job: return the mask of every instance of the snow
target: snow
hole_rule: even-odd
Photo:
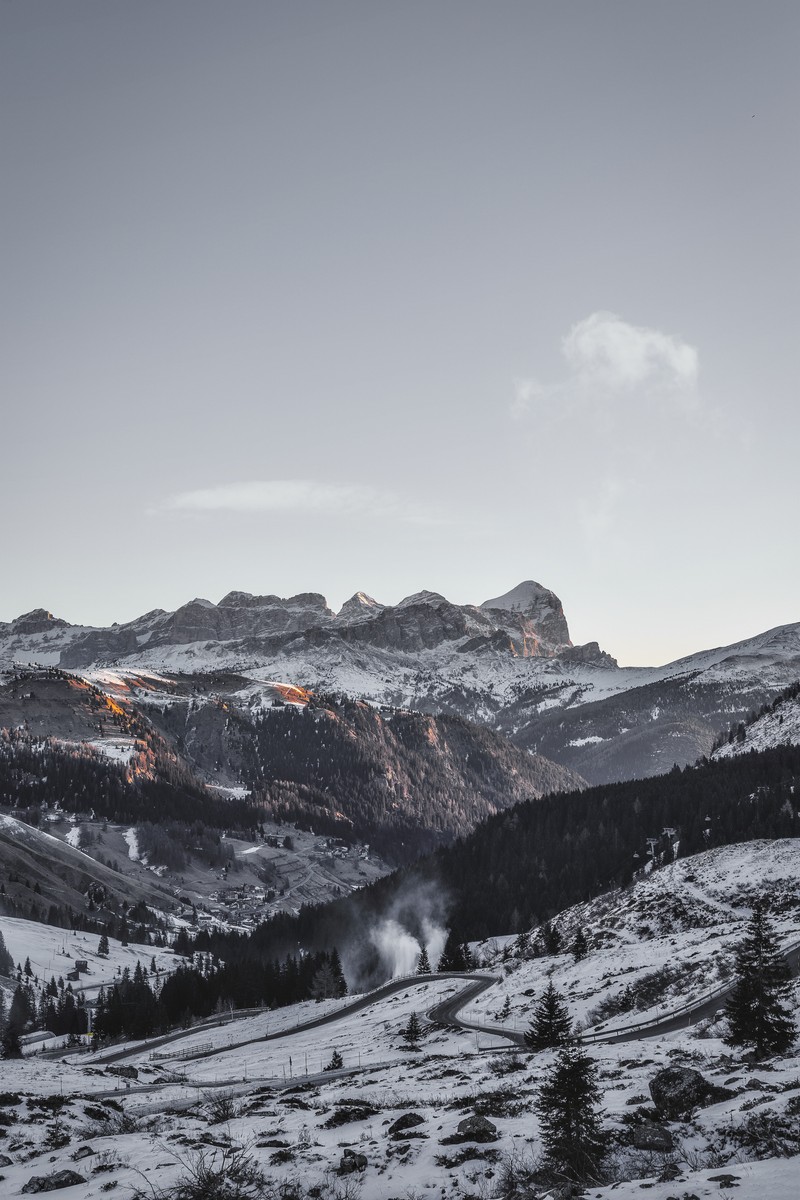
[[[136,862],[141,861],[136,831],[134,827],[130,827],[124,832],[123,836],[124,840],[128,846],[128,856],[130,860]]]
[[[734,757],[738,754],[769,749],[786,744],[800,744],[800,696],[778,702],[773,711],[764,714],[746,728],[744,740],[740,742],[736,740],[726,744],[714,752],[713,758],[727,758]]]
[[[109,954],[106,959],[98,955],[99,935],[66,930],[18,918],[0,916],[0,927],[7,947],[16,963],[23,964],[29,957],[33,972],[41,980],[48,981],[53,976],[66,978],[66,973],[74,968],[74,959],[86,959],[89,973],[81,975],[80,982],[72,984],[75,992],[82,991],[88,996],[93,996],[103,984],[111,983],[127,966],[132,973],[138,960],[149,971],[153,956],[159,971],[173,971],[180,960],[170,951],[149,946],[131,944],[125,948],[116,939],[109,937]]]
[[[295,1181],[330,1196],[342,1150],[351,1147],[368,1158],[356,1190],[363,1200],[497,1195],[501,1165],[482,1156],[489,1150],[529,1161],[542,1150],[534,1100],[541,1077],[553,1065],[553,1053],[509,1055],[491,1032],[431,1028],[424,1016],[433,1006],[465,985],[459,980],[421,981],[411,978],[394,995],[377,998],[361,1012],[347,1012],[349,1000],[302,1004],[194,1029],[162,1049],[199,1056],[159,1061],[150,1045],[132,1045],[125,1062],[137,1065],[140,1078],[129,1085],[112,1075],[109,1051],[3,1062],[3,1089],[37,1097],[63,1094],[67,1103],[59,1119],[71,1135],[70,1145],[54,1150],[46,1144],[49,1118],[37,1123],[35,1105],[7,1106],[10,1120],[2,1148],[13,1161],[3,1172],[8,1195],[17,1195],[32,1175],[76,1166],[90,1183],[64,1192],[65,1200],[99,1200],[101,1182],[117,1185],[121,1196],[150,1182],[167,1189],[179,1176],[193,1145],[213,1154],[228,1137],[247,1146],[274,1186]],[[800,896],[800,839],[719,848],[654,871],[631,887],[561,913],[555,923],[567,933],[581,924],[590,938],[590,955],[578,964],[567,954],[522,963],[513,957],[513,940],[507,934],[479,947],[504,974],[464,1015],[492,1020],[508,994],[517,1026],[524,1027],[549,972],[579,1020],[609,992],[664,963],[696,964],[695,980],[684,977],[665,1000],[675,1004],[713,977],[719,957],[739,937],[755,893],[769,890],[782,939],[796,938]],[[800,1158],[767,1158],[770,1149],[736,1148],[736,1133],[753,1114],[761,1114],[771,1129],[791,1117],[800,1100],[800,1055],[796,1052],[755,1067],[701,1026],[640,1041],[590,1046],[587,1051],[597,1065],[605,1124],[623,1136],[623,1119],[649,1100],[649,1082],[663,1066],[692,1066],[734,1094],[698,1111],[691,1121],[669,1124],[676,1138],[677,1180],[658,1182],[665,1157],[615,1150],[618,1179],[586,1193],[600,1200],[633,1200],[645,1191],[656,1200],[732,1194],[718,1176],[731,1175],[739,1200],[796,1200]],[[57,956],[64,941],[73,957],[89,957],[93,976],[135,962],[136,949],[113,942],[107,965],[92,953],[96,938],[0,918],[0,926],[15,958]],[[436,1159],[457,1154],[463,1147],[441,1144],[479,1104],[486,1104],[499,1138],[463,1162],[444,1166]],[[421,1137],[400,1144],[388,1137],[388,1122],[412,1110],[422,1117]],[[87,1101],[96,1107],[109,1096],[125,1111],[125,1128],[86,1117]],[[209,1101],[221,1091],[232,1095],[239,1112],[223,1124],[210,1125]],[[419,1014],[425,1035],[418,1053],[403,1049],[400,1033],[411,1012]],[[350,1102],[372,1105],[374,1109],[329,1129],[328,1123]],[[297,1027],[311,1018],[339,1013],[338,1019],[309,1031]],[[335,1049],[344,1057],[343,1073],[321,1072]],[[85,1142],[93,1155],[75,1164],[70,1157]]]

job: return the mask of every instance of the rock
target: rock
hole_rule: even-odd
[[[673,1067],[660,1070],[648,1085],[654,1105],[659,1112],[669,1119],[677,1119],[689,1115],[696,1107],[702,1107],[734,1097],[735,1093],[728,1089],[712,1084],[697,1071],[690,1068]]]
[[[347,1149],[343,1152],[338,1171],[339,1175],[347,1175],[357,1172],[364,1171],[367,1167],[368,1161],[365,1155]]]
[[[679,1179],[681,1175],[680,1167],[675,1162],[670,1162],[665,1165],[658,1177],[658,1182],[670,1182]]]
[[[387,1135],[395,1135],[424,1123],[424,1117],[414,1112],[409,1112],[404,1114],[388,1126]]]
[[[741,1177],[728,1173],[722,1173],[718,1175],[708,1177],[710,1182],[718,1182],[721,1188],[734,1187],[739,1185],[739,1181]]]
[[[138,1069],[132,1066],[124,1066],[113,1066],[108,1068],[108,1073],[126,1079],[134,1079],[138,1080],[139,1076]]]
[[[474,1115],[459,1122],[457,1129],[457,1133],[460,1139],[483,1143],[497,1140],[498,1134],[497,1127],[488,1119],[479,1115]]]
[[[71,1156],[73,1161],[79,1161],[94,1154],[94,1149],[87,1145],[85,1145],[78,1148]]]
[[[6,1155],[0,1153],[0,1168],[4,1167],[8,1167],[13,1165],[13,1160]]]
[[[60,1189],[87,1183],[86,1179],[75,1171],[69,1170],[61,1170],[47,1176],[31,1177],[21,1190],[22,1194],[33,1194]]]
[[[670,1131],[663,1126],[647,1122],[634,1128],[632,1134],[632,1144],[635,1149],[653,1151],[670,1151],[674,1145],[674,1140]]]

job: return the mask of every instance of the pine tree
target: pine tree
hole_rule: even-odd
[[[419,1020],[416,1013],[412,1011],[410,1015],[407,1023],[402,1032],[402,1036],[408,1047],[416,1047],[420,1039],[421,1031]]]
[[[336,988],[335,995],[338,997],[345,997],[349,991],[342,967],[341,960],[337,949],[334,947],[330,955],[330,964],[333,975],[336,982]]]
[[[431,973],[431,967],[426,947],[423,945],[417,964],[416,973],[418,975],[426,975]]]
[[[13,958],[7,949],[2,932],[0,929],[0,975],[5,975],[10,976],[14,968]]]
[[[586,956],[588,952],[588,943],[583,928],[579,927],[577,931],[571,948],[573,956],[576,962],[582,961]]]
[[[341,1053],[337,1049],[335,1049],[329,1062],[323,1069],[326,1072],[340,1070],[344,1065]]]
[[[571,1020],[563,997],[555,988],[551,979],[536,1007],[531,1027],[524,1034],[525,1043],[532,1051],[555,1047],[567,1043],[571,1033]]]
[[[543,941],[546,954],[550,955],[554,955],[560,952],[562,941],[559,930],[551,922],[547,922],[544,927],[543,932]]]
[[[797,1029],[787,1004],[791,990],[789,968],[779,948],[775,933],[761,901],[755,905],[743,940],[736,949],[735,966],[736,983],[725,1008],[730,1030],[725,1040],[728,1045],[751,1046],[759,1058],[787,1050],[796,1037]]]
[[[105,933],[100,936],[98,948],[97,952],[98,956],[107,957],[109,954],[109,943],[107,935]]]
[[[578,1044],[570,1044],[561,1050],[552,1070],[541,1085],[534,1106],[539,1119],[545,1158],[550,1168],[558,1175],[577,1182],[586,1182],[596,1178],[596,1171],[604,1152],[604,1141],[597,1107],[600,1096],[595,1063]]]
[[[453,930],[449,930],[447,938],[437,968],[438,972],[461,972],[467,970],[463,947],[459,942]]]

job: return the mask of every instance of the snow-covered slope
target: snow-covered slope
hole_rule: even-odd
[[[730,757],[747,752],[770,749],[781,745],[800,744],[800,688],[791,688],[751,722],[741,725],[730,733],[730,740],[714,751],[714,758]]]
[[[526,1182],[543,1146],[535,1104],[540,1085],[553,1066],[554,1052],[508,1053],[489,1031],[432,1028],[425,1013],[462,986],[452,979],[424,982],[409,979],[399,992],[309,1031],[295,1026],[334,1009],[337,1001],[304,1004],[196,1029],[164,1047],[141,1044],[46,1060],[3,1061],[2,1175],[9,1195],[19,1195],[32,1177],[73,1169],[86,1181],[64,1191],[65,1200],[98,1196],[109,1190],[164,1195],[200,1165],[217,1168],[231,1151],[266,1174],[272,1194],[303,1200],[396,1200],[553,1195]],[[596,1200],[633,1200],[644,1192],[654,1200],[701,1199],[735,1194],[739,1200],[795,1200],[800,1166],[800,1056],[797,1045],[783,1056],[757,1065],[722,1043],[714,1026],[702,1026],[618,1044],[587,1047],[597,1069],[602,1123],[610,1142],[602,1176],[587,1191]],[[576,1017],[667,965],[691,965],[697,983],[704,972],[711,978],[741,930],[756,891],[766,888],[775,899],[782,937],[791,937],[800,880],[800,841],[727,846],[665,868],[626,891],[560,915],[554,923],[566,933],[579,923],[589,932],[589,955],[577,965],[567,954],[531,962],[496,954],[503,979],[469,1016],[496,1024],[506,995],[519,1026],[525,1028],[550,966]],[[719,1092],[685,1119],[668,1119],[652,1110],[649,1085],[663,1068],[698,1070]],[[636,1135],[656,1121],[673,1148],[656,1151],[637,1149]],[[401,1033],[412,1012],[418,1015],[423,1032],[418,1050],[405,1048]],[[472,1116],[488,1117],[487,1141],[459,1133],[460,1122]],[[122,1052],[139,1079],[123,1081],[111,1056]],[[667,1007],[688,990],[676,984],[660,998]],[[344,1059],[343,1071],[324,1071],[335,1050]],[[351,1175],[340,1165],[360,1155]]]
[[[800,941],[800,838],[726,845],[670,864],[638,879],[632,886],[566,910],[554,922],[562,938],[563,952],[554,956],[532,958],[529,950],[538,931],[530,931],[527,950],[518,939],[508,937],[476,945],[478,958],[495,968],[504,964],[509,976],[483,996],[474,1014],[510,1028],[525,1028],[531,1009],[531,993],[538,994],[550,978],[568,1000],[573,1020],[583,1028],[601,1022],[605,1030],[655,1017],[666,1010],[705,994],[730,978],[733,946],[740,940],[756,897],[767,897],[777,931],[786,946]],[[587,959],[577,963],[569,949],[579,928],[584,930],[590,949]],[[507,994],[512,1002],[506,1022],[498,1018]]]

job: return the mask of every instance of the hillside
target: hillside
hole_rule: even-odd
[[[338,944],[359,978],[380,979],[375,953],[363,931],[390,921],[418,939],[427,924],[451,926],[460,941],[480,941],[499,930],[514,934],[546,921],[560,911],[626,885],[655,864],[666,864],[677,849],[681,859],[714,847],[761,839],[790,838],[796,836],[800,787],[800,747],[781,747],[770,751],[678,770],[658,778],[605,785],[525,803],[491,817],[470,835],[355,895],[318,909],[303,909],[295,920],[280,919],[261,928],[257,937],[278,950],[298,943],[310,947]]]
[[[522,1052],[501,1035],[525,1029],[549,976],[566,996],[571,1017],[582,1024],[601,1010],[623,1005],[609,1025],[671,1008],[727,974],[732,944],[740,937],[755,894],[764,887],[774,898],[780,939],[796,936],[800,883],[800,841],[791,839],[718,848],[659,869],[629,889],[557,915],[554,924],[566,934],[580,923],[589,936],[588,955],[578,963],[566,952],[532,960],[501,936],[477,949],[491,962],[480,997],[462,1002],[458,1022],[435,1022],[437,1006],[454,1000],[470,981],[456,978],[408,979],[350,1009],[353,998],[302,1002],[291,1007],[208,1022],[180,1032],[165,1044],[148,1040],[104,1047],[91,1056],[77,1052],[4,1061],[2,1174],[12,1195],[20,1192],[30,1179],[69,1168],[81,1177],[72,1190],[89,1196],[102,1187],[172,1196],[175,1185],[200,1170],[230,1177],[237,1163],[264,1174],[263,1197],[299,1200],[386,1200],[390,1197],[527,1200],[558,1194],[535,1176],[543,1145],[536,1097],[554,1065],[554,1051]],[[800,1056],[798,1046],[759,1064],[723,1043],[724,1023],[705,1020],[681,1030],[586,1048],[596,1073],[607,1154],[588,1192],[596,1200],[634,1200],[644,1190],[656,1200],[736,1194],[741,1200],[794,1200],[800,1156]],[[697,1073],[710,1094],[680,1113],[654,1107],[655,1087],[665,1072]],[[42,927],[30,928],[30,953],[47,971],[64,951],[84,948],[41,942]],[[94,976],[134,962],[133,951],[112,944],[108,964],[89,955]],[[0,921],[16,957],[25,943],[25,929]],[[410,1050],[403,1036],[413,1013],[421,1026],[420,1041]],[[795,983],[791,1009],[800,1016],[800,991]],[[336,1052],[342,1068],[326,1071]]]
[[[719,759],[772,748],[782,745],[800,745],[800,682],[783,691],[772,703],[763,706],[759,712],[752,714],[748,720],[731,729],[725,738],[719,738],[711,756]]]

